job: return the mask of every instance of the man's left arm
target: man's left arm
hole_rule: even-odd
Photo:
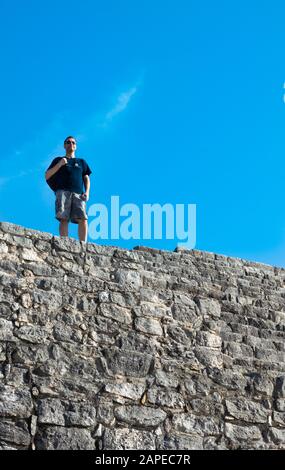
[[[85,191],[82,195],[82,198],[86,201],[90,200],[89,199],[90,187],[90,179],[88,175],[84,175],[83,178],[84,185],[85,189]]]

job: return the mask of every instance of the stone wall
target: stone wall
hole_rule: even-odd
[[[83,244],[71,239],[63,239],[10,224],[0,223],[0,449],[270,449],[285,448],[285,271],[274,267],[199,251],[162,251],[141,247],[131,250],[93,244]]]

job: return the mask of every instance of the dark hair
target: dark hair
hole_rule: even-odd
[[[71,136],[66,137],[64,141],[64,145],[65,144],[67,140],[71,138],[75,140],[76,142],[76,138],[70,135]]]

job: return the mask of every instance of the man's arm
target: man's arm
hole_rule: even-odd
[[[90,179],[88,175],[84,175],[83,178],[84,185],[85,189],[85,193],[81,196],[85,196],[82,198],[85,199],[87,201],[89,200],[90,184]]]
[[[67,160],[66,158],[62,158],[56,165],[49,169],[45,172],[45,177],[47,181],[50,177],[51,177],[63,166],[67,164]]]

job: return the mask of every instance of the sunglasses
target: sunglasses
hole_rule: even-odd
[[[66,143],[64,144],[72,144],[76,145],[76,142],[74,141],[68,140],[64,142]]]

